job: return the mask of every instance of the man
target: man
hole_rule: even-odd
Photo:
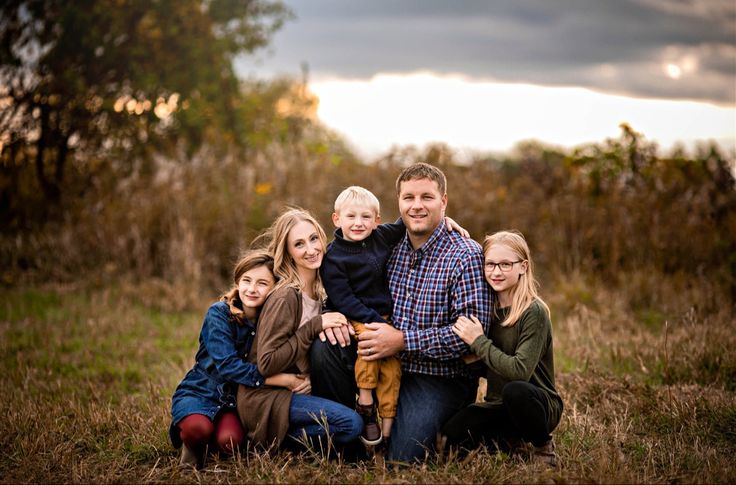
[[[444,215],[447,204],[446,179],[441,170],[428,164],[418,163],[403,170],[396,181],[399,211],[408,232],[392,253],[387,270],[389,286],[394,303],[392,320],[394,327],[374,322],[366,325],[367,330],[360,335],[357,351],[367,362],[398,354],[401,358],[403,371],[396,419],[388,452],[388,459],[408,462],[421,460],[434,446],[436,434],[447,419],[475,400],[477,379],[473,378],[462,358],[470,349],[452,330],[452,324],[461,316],[477,316],[488,331],[490,300],[489,291],[484,279],[482,250],[476,242],[462,237],[456,231],[448,232],[444,223]],[[312,344],[312,389],[314,394],[335,400],[349,406],[355,402],[355,387],[353,371],[356,350],[345,333],[335,332]]]

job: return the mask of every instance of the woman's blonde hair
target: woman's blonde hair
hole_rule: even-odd
[[[308,211],[295,207],[287,210],[276,219],[266,233],[266,237],[270,239],[268,246],[268,251],[274,258],[274,274],[278,281],[273,291],[285,287],[302,288],[303,284],[298,272],[296,264],[288,251],[288,236],[290,231],[298,222],[305,221],[310,223],[315,227],[323,249],[323,256],[326,249],[326,234],[315,218]],[[313,289],[314,295],[320,300],[324,299],[325,295],[319,272],[317,269]]]
[[[514,230],[498,231],[491,235],[486,236],[483,243],[483,249],[484,255],[493,245],[501,245],[505,246],[515,253],[519,259],[527,261],[527,268],[525,273],[520,275],[517,285],[510,289],[512,303],[508,316],[500,325],[506,327],[513,326],[535,300],[544,308],[549,318],[551,310],[538,294],[539,285],[534,277],[533,264],[527,242],[521,232]],[[493,311],[495,315],[498,309],[498,299],[495,299]]]

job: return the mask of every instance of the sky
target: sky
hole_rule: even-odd
[[[301,79],[306,65],[310,90],[320,98],[318,117],[328,126],[342,135],[357,152],[370,159],[398,146],[443,142],[463,153],[510,151],[519,141],[534,139],[554,146],[571,147],[620,135],[619,123],[625,122],[665,149],[681,144],[688,148],[701,141],[717,141],[732,158],[736,151],[736,0],[370,0],[284,0],[296,15],[275,36],[266,52],[236,60],[236,69],[242,76],[269,77],[286,75]]]

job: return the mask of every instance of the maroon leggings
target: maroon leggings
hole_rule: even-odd
[[[207,416],[200,414],[192,414],[182,419],[178,424],[181,439],[187,447],[193,450],[203,449],[206,444],[214,444],[221,452],[232,453],[234,448],[240,446],[244,437],[244,431],[237,413],[229,410],[216,415],[214,423]]]

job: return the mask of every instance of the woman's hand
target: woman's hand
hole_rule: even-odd
[[[452,218],[445,216],[445,222],[447,229],[451,232],[456,231],[462,236],[466,238],[471,237],[468,231],[462,227],[455,221]]]
[[[309,374],[298,374],[300,375],[295,375],[296,385],[290,389],[293,393],[298,394],[311,394],[311,380]]]
[[[270,386],[281,387],[285,388],[297,394],[311,394],[311,381],[308,374],[278,373],[265,379],[265,383]]]
[[[337,328],[343,326],[347,326],[348,324],[346,317],[342,314],[338,312],[328,312],[321,315],[322,319],[322,329],[325,330],[329,328]]]
[[[339,344],[342,348],[350,344],[350,336],[355,335],[355,331],[352,325],[348,324],[347,325],[334,328],[329,328],[320,332],[319,334],[319,338],[322,342],[329,341],[331,345]]]
[[[474,316],[471,316],[469,320],[467,317],[461,316],[452,327],[452,330],[468,345],[472,344],[478,336],[485,335],[480,321]]]
[[[268,377],[264,380],[266,385],[285,388],[290,390],[296,393],[296,389],[301,389],[305,380],[303,375],[301,375],[290,373],[279,373]],[[311,381],[307,384],[311,392]],[[307,375],[307,382],[309,379]]]

